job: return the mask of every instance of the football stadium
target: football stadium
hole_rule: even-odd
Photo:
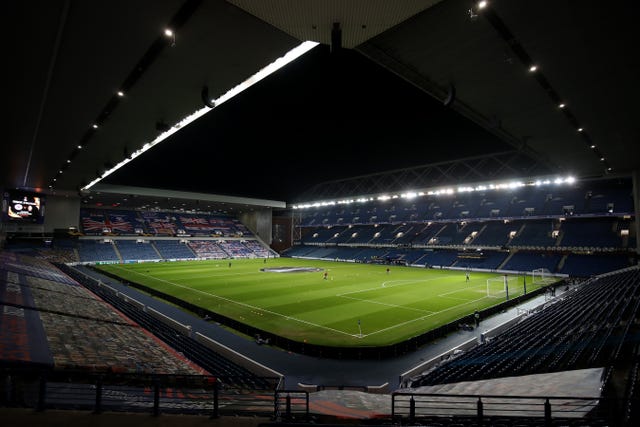
[[[600,5],[593,3],[444,0],[378,1],[187,0],[111,2],[59,0],[8,4],[10,132],[3,145],[0,226],[0,418],[5,426],[256,426],[636,426],[640,420],[640,248],[640,159],[637,111],[639,63],[634,54],[639,6],[622,0]]]

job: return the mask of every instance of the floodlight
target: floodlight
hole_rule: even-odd
[[[302,43],[289,51],[283,56],[277,59],[219,97],[215,101],[215,105],[219,105],[233,97],[291,62],[318,45],[318,43],[308,41]],[[151,142],[146,142],[141,149],[136,151],[132,157],[136,157],[169,137],[178,130],[206,114],[211,108],[203,108],[184,118],[173,126],[170,130],[163,132]],[[125,164],[130,160],[126,159],[114,168],[106,172],[105,176],[113,172],[118,168]],[[87,190],[102,179],[99,178],[94,180],[81,190]],[[175,45],[175,35],[171,32],[173,39]],[[94,123],[93,127],[97,129],[98,125]]]

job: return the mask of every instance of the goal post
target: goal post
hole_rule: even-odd
[[[518,276],[509,275],[505,275],[493,277],[487,279],[487,286],[486,293],[487,297],[496,298],[502,298],[509,299],[509,287],[513,287],[517,286]]]
[[[545,268],[539,268],[532,270],[531,274],[532,280],[532,284],[546,284],[554,282],[555,278],[551,274],[549,270]]]

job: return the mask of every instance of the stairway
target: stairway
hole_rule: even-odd
[[[158,256],[158,259],[164,259],[164,257],[162,256],[157,248],[153,242],[150,242],[151,247],[153,248],[155,252]]]
[[[560,272],[564,266],[566,260],[568,256],[566,253],[565,255],[563,255],[561,259],[558,263],[554,272]]]
[[[503,269],[503,268],[515,254],[517,251],[516,249],[515,251],[511,251],[504,261],[499,265],[497,269],[499,270]]]

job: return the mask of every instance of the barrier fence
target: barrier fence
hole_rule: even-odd
[[[315,422],[310,409],[313,392],[299,389],[283,389],[280,379],[272,379],[273,388],[266,389],[248,389],[220,382],[213,376],[163,375],[112,373],[62,372],[0,367],[0,408],[31,408],[36,411],[57,410],[80,410],[98,414],[106,412],[130,412],[147,413],[157,416],[163,413],[207,416],[211,418],[226,416],[264,417],[278,422],[293,423]],[[397,425],[422,425],[430,423],[437,425],[495,425],[511,420],[511,424],[545,426],[560,425],[573,426],[638,425],[631,421],[623,409],[630,405],[625,399],[579,396],[525,396],[419,393],[404,389],[390,394],[390,411],[386,420]]]
[[[215,418],[224,415],[245,415],[272,417],[293,417],[308,413],[308,393],[304,391],[292,391],[282,390],[282,378],[264,378],[271,386],[267,389],[249,389],[237,386],[232,383],[223,383],[213,376],[187,375],[162,375],[123,373],[93,373],[81,372],[5,368],[0,370],[0,407],[32,408],[37,411],[49,409],[69,409],[90,411],[94,413],[111,412],[144,412],[153,414],[168,413],[206,415]],[[285,406],[286,401],[287,395],[290,401]]]
[[[421,421],[455,417],[459,420],[465,420],[474,425],[491,425],[501,419],[539,420],[546,426],[557,425],[563,419],[568,426],[578,422],[582,425],[611,425],[610,421],[616,419],[620,400],[597,397],[555,396],[546,397],[524,396],[412,393],[403,391],[392,393],[391,416],[393,420],[413,423]]]

